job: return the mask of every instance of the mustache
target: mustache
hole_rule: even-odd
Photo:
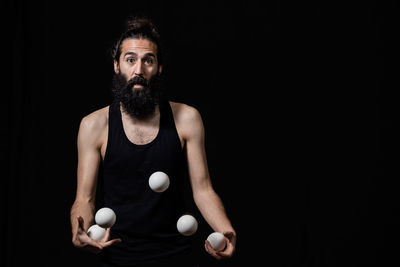
[[[129,86],[127,87],[131,87],[137,84],[140,85],[147,87],[149,86],[149,81],[141,76],[136,76],[134,77],[128,81],[127,85]]]

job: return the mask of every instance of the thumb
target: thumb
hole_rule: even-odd
[[[84,219],[80,216],[77,217],[78,223],[78,230],[84,231]]]
[[[230,242],[235,246],[236,242],[236,237],[235,233],[232,232],[232,231],[228,231],[223,233],[224,235],[229,241]]]

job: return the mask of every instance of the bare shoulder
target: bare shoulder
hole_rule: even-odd
[[[196,123],[201,122],[201,116],[198,110],[195,108],[186,104],[175,102],[170,102],[171,107],[174,115],[175,122],[178,123]]]
[[[199,111],[195,108],[189,105],[181,103],[175,102],[170,102],[170,104],[172,109],[175,122],[179,135],[186,139],[192,136],[203,132],[203,124],[201,116]]]
[[[79,132],[80,135],[89,135],[93,138],[99,137],[105,133],[108,127],[108,116],[109,106],[102,108],[91,113],[82,118],[80,125]]]

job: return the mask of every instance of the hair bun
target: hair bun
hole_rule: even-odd
[[[148,18],[144,16],[134,16],[127,19],[127,20],[125,24],[125,32],[135,31],[144,32],[149,32],[158,37],[159,37],[158,31],[152,21]]]
[[[157,47],[157,51],[158,63],[162,65],[163,58],[162,54],[161,39],[158,30],[155,25],[151,19],[145,16],[141,15],[134,15],[128,17],[123,25],[121,35],[115,43],[110,51],[111,53],[112,59],[118,61],[121,53],[121,45],[125,39],[133,38],[138,39],[146,39],[154,43]]]

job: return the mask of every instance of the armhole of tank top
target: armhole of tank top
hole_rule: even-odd
[[[175,120],[174,115],[170,101],[167,101],[168,105],[169,105],[169,109],[171,122],[173,125],[173,130],[175,131],[177,139],[177,143],[178,143],[181,150],[183,151],[184,149],[184,144],[181,143],[180,135],[179,134],[176,124]]]
[[[115,103],[113,103],[109,105],[108,117],[107,128],[107,138],[105,151],[103,161],[103,163],[107,160],[109,152],[108,153],[110,146],[111,139],[110,122],[112,109],[112,105]]]

